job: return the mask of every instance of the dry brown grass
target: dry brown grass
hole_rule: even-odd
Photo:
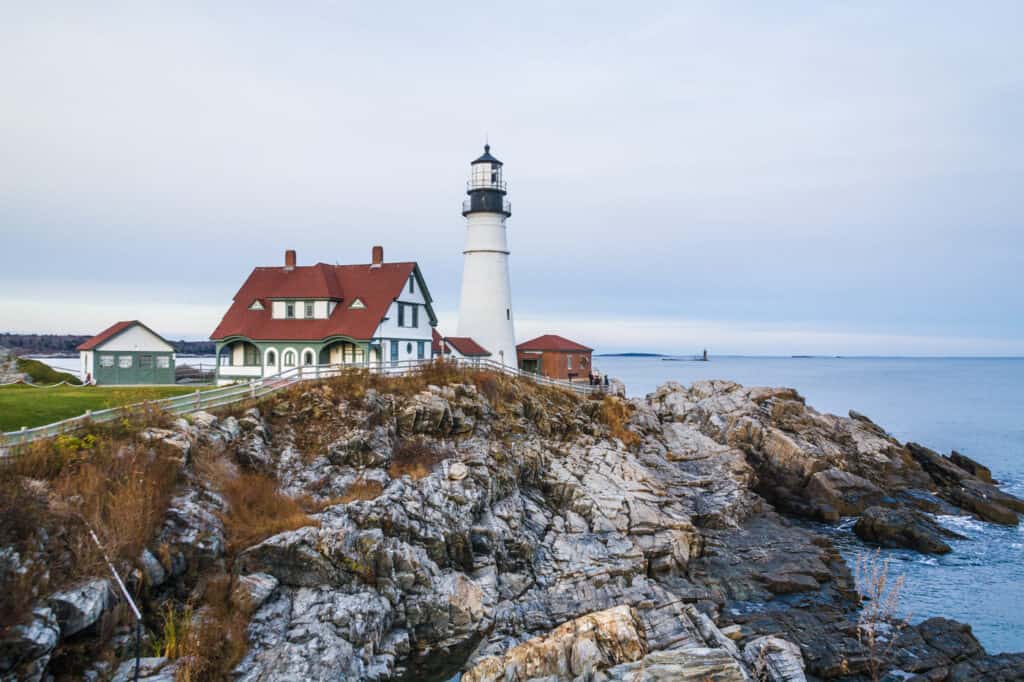
[[[427,476],[432,472],[434,467],[445,459],[451,456],[450,452],[445,451],[426,441],[418,439],[408,439],[396,445],[393,451],[388,473],[391,478],[399,478],[405,475],[409,476],[414,480],[419,480]]]
[[[228,511],[222,515],[228,542],[228,551],[233,554],[252,546],[271,536],[282,532],[316,524],[302,508],[300,501],[286,495],[279,490],[277,481],[266,475],[255,473],[242,473],[234,477],[222,479],[218,486],[228,503]]]
[[[632,408],[628,403],[615,396],[606,396],[602,401],[599,413],[600,419],[608,428],[611,436],[618,439],[628,447],[635,445],[640,442],[640,436],[626,427],[628,421],[632,414]]]
[[[243,658],[248,648],[247,629],[252,610],[249,605],[231,597],[232,578],[226,573],[217,573],[206,577],[201,586],[199,600],[201,606],[195,609],[190,602],[180,607],[170,603],[165,604],[161,612],[162,622],[161,630],[153,646],[153,655],[182,661],[174,677],[181,682],[230,679],[230,672]]]
[[[343,495],[330,501],[326,506],[337,504],[376,499],[383,493],[383,486],[379,481],[360,479],[357,479],[348,487]]]

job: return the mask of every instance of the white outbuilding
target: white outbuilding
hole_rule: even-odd
[[[118,322],[78,346],[81,365],[82,382],[100,385],[123,384],[175,384],[175,354],[173,345],[138,320]]]

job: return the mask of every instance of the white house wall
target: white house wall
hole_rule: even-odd
[[[122,332],[99,346],[96,350],[107,351],[139,351],[162,352],[173,352],[173,348],[159,337],[140,325],[135,325]]]
[[[409,284],[407,280],[397,300],[390,305],[386,314],[386,319],[375,332],[374,339],[383,339],[383,363],[388,364],[392,358],[391,344],[398,344],[398,361],[414,360],[419,359],[417,343],[425,342],[424,359],[430,359],[430,344],[432,340],[432,329],[424,295],[420,285],[417,280],[414,293],[409,291]],[[416,327],[398,325],[398,303],[414,304],[418,307]],[[406,309],[406,322],[410,323],[412,314],[411,308]]]

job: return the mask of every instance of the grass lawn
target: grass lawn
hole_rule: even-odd
[[[81,415],[87,410],[98,410],[194,392],[198,388],[213,388],[192,386],[153,386],[127,387],[105,386],[39,388],[22,385],[0,386],[0,431],[12,431],[24,426],[30,428]]]

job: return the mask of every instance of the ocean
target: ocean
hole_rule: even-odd
[[[624,381],[630,396],[643,396],[670,379],[687,385],[700,379],[728,379],[747,385],[789,386],[797,389],[816,410],[845,416],[851,408],[865,414],[901,441],[915,441],[946,454],[953,448],[989,466],[1006,491],[1024,497],[1024,358],[810,358],[713,356],[710,362],[664,361],[659,358],[594,357],[594,367]],[[971,624],[975,634],[990,653],[1024,651],[1024,526],[1006,527],[978,522],[968,517],[940,517],[940,522],[969,539],[949,542],[954,551],[941,557],[900,550],[882,550],[882,557],[890,559],[890,574],[904,575],[900,610],[916,622],[938,614]],[[835,526],[816,525],[817,529],[831,536],[852,566],[858,554],[868,550],[852,533],[852,520]]]
[[[985,464],[1008,492],[1024,497],[1024,358],[1000,359],[950,358],[815,358],[713,356],[710,362],[597,356],[594,367],[624,381],[631,396],[643,396],[670,379],[687,385],[698,379],[727,379],[748,385],[790,386],[797,389],[817,410],[845,416],[851,408],[866,415],[902,441],[915,441],[946,454],[953,448]],[[939,520],[968,539],[950,541],[954,552],[940,557],[899,550],[881,550],[890,561],[890,573],[905,576],[900,609],[915,622],[938,614],[971,624],[977,637],[990,653],[1024,651],[1024,526],[1010,528],[978,522],[968,517],[943,517]],[[831,536],[852,566],[858,554],[868,550],[852,533],[852,520],[835,526],[816,525],[816,529]],[[39,358],[56,367],[78,369],[78,359]],[[213,356],[178,359],[178,364],[212,365]]]

